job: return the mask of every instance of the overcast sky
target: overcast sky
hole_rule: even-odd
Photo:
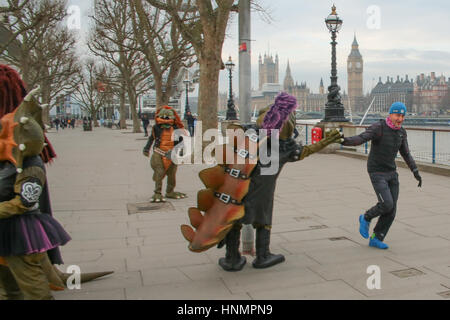
[[[255,90],[258,84],[258,56],[267,53],[278,54],[280,62],[279,78],[282,84],[284,77],[288,59],[295,82],[306,82],[312,91],[317,93],[320,79],[323,78],[325,86],[329,85],[331,57],[330,35],[323,21],[331,11],[331,5],[335,3],[338,14],[343,21],[343,25],[337,39],[338,82],[343,90],[347,90],[346,60],[351,50],[351,45],[355,33],[359,44],[359,48],[364,60],[364,92],[370,91],[381,75],[383,83],[388,75],[395,78],[399,75],[404,78],[406,74],[411,78],[421,73],[428,74],[433,71],[438,75],[444,74],[446,78],[450,78],[450,21],[448,17],[450,6],[449,0],[370,0],[338,0],[334,1],[322,0],[313,1],[301,0],[259,0],[260,4],[271,14],[272,20],[269,24],[256,13],[252,13],[251,33],[252,37],[252,82]],[[223,60],[227,61],[229,54],[238,67],[238,16],[233,14],[227,32],[227,36],[223,49]],[[79,5],[82,11],[82,27],[86,26],[88,22],[87,14],[93,0],[69,0],[70,4]],[[227,72],[222,70],[220,78],[220,91],[228,91]],[[237,69],[234,75],[236,83],[233,89],[237,89]]]

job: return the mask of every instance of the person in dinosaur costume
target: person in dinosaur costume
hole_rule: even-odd
[[[174,131],[177,129],[184,129],[184,126],[179,116],[174,109],[168,106],[163,106],[156,112],[155,119],[155,124],[152,129],[152,133],[149,138],[143,150],[144,156],[149,157],[150,149],[153,144],[153,153],[150,160],[151,167],[154,171],[153,178],[155,182],[155,187],[154,194],[152,198],[152,202],[165,202],[166,200],[162,195],[162,191],[163,179],[167,176],[166,198],[177,199],[186,198],[186,194],[175,191],[177,166],[171,159],[172,152],[177,145],[182,142],[182,136],[174,142]]]
[[[296,98],[286,93],[282,93],[277,96],[273,105],[261,111],[256,125],[240,125],[244,130],[253,129],[255,133],[262,129],[266,129],[268,133],[266,141],[258,141],[260,148],[262,143],[273,144],[277,139],[279,144],[278,157],[278,166],[273,174],[263,174],[264,169],[271,165],[248,160],[258,154],[249,152],[249,145],[250,141],[256,142],[258,135],[252,134],[247,135],[245,142],[236,148],[228,146],[229,151],[236,152],[236,156],[233,162],[200,171],[200,178],[208,189],[198,192],[198,208],[189,208],[189,215],[190,221],[196,232],[189,225],[181,225],[181,231],[183,235],[189,242],[189,250],[196,252],[202,252],[215,245],[219,247],[226,246],[226,252],[225,257],[219,259],[219,264],[225,271],[240,271],[244,266],[247,260],[239,253],[240,236],[242,224],[252,224],[256,230],[256,257],[252,264],[254,268],[267,268],[284,261],[285,257],[280,254],[272,254],[269,249],[275,187],[277,179],[284,165],[288,162],[299,161],[333,143],[338,143],[342,141],[342,134],[337,130],[328,131],[324,139],[315,144],[303,146],[299,144],[292,138],[295,126],[295,110],[297,106]],[[247,158],[245,164],[240,164],[235,160],[243,154]]]
[[[44,163],[50,162],[56,155],[44,132],[44,126],[42,120],[42,108],[34,97],[38,90],[34,90],[27,95],[25,85],[16,71],[5,65],[0,65],[0,299],[54,299],[50,290],[62,290],[69,275],[60,272],[53,264],[63,264],[59,248],[71,239],[60,224],[52,217]],[[102,273],[81,275],[81,282],[110,273]]]

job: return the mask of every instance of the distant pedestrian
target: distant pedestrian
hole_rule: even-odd
[[[406,131],[402,126],[406,112],[406,106],[400,102],[394,102],[390,108],[388,117],[373,124],[364,132],[359,135],[344,139],[343,146],[357,146],[371,140],[372,142],[367,164],[368,172],[374,189],[378,199],[378,203],[359,217],[360,226],[359,231],[364,238],[369,238],[369,226],[372,219],[379,217],[369,242],[369,246],[387,250],[388,245],[383,242],[385,237],[393,222],[396,214],[399,191],[399,185],[398,174],[396,170],[395,158],[399,151],[408,166],[413,173],[415,178],[419,181],[418,187],[422,186],[422,179],[420,175],[416,164],[409,150]]]
[[[192,115],[190,111],[189,110],[186,114],[186,118],[190,135],[193,136],[194,134],[195,126],[195,122],[196,118]]]
[[[57,133],[59,130],[60,121],[59,118],[55,118],[54,121],[53,120]]]
[[[147,129],[149,125],[149,118],[147,114],[145,112],[141,117],[142,123],[144,130],[145,135],[143,136],[148,137],[148,129]]]

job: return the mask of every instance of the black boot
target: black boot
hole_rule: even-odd
[[[226,236],[225,240],[226,248],[226,254],[224,258],[219,258],[219,265],[226,271],[240,271],[244,266],[246,262],[246,258],[241,256],[239,252],[240,236],[240,232],[241,226],[234,226],[231,230]]]
[[[274,254],[270,253],[269,247],[270,241],[270,230],[264,227],[260,228],[257,228],[256,235],[256,258],[253,262],[253,268],[267,268],[277,264],[285,261],[285,257],[280,254]]]

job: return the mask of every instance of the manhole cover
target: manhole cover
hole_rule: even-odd
[[[125,152],[136,152],[140,150],[137,149],[124,149]]]
[[[442,293],[437,293],[437,294],[446,299],[450,299],[450,289],[449,291],[441,292]]]
[[[143,203],[131,203],[127,204],[128,213],[129,215],[133,214],[142,213],[149,213],[165,211],[174,211],[175,209],[171,203],[169,202],[161,203],[157,203],[145,202]]]
[[[146,141],[149,139],[147,138],[137,138],[136,141]]]
[[[417,276],[422,275],[426,274],[425,273],[417,269],[413,268],[409,268],[409,269],[400,270],[396,271],[392,271],[391,273],[400,278],[405,278]]]
[[[344,237],[334,237],[328,239],[331,241],[335,241],[348,240],[348,238],[347,238],[343,236]]]

